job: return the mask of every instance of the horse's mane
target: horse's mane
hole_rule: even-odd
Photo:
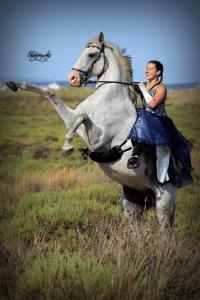
[[[118,46],[111,42],[105,42],[105,47],[112,49],[113,52],[115,56],[119,62],[123,71],[125,76],[125,80],[129,83],[132,82],[133,71],[132,66],[132,60],[130,56],[130,55],[125,54],[125,49],[120,49]]]
[[[112,50],[115,56],[119,62],[124,73],[126,81],[130,83],[131,82],[132,82],[133,71],[132,66],[132,60],[130,56],[126,54],[125,53],[125,49],[120,49],[117,45],[112,42],[105,41],[104,43],[104,47]],[[90,40],[90,42],[86,45],[95,44],[99,45],[99,42],[97,37],[95,37]]]
[[[108,41],[105,41],[104,43],[104,47],[109,49],[112,50],[112,51],[119,63],[124,74],[124,75],[126,82],[131,83],[132,81],[133,73],[132,64],[132,60],[130,55],[125,54],[125,49],[120,49],[117,45],[112,42]],[[97,44],[99,47],[99,42],[97,37],[95,37],[90,40],[90,41],[87,45],[87,46],[91,44]],[[135,94],[132,86],[128,86],[131,98],[135,98]]]

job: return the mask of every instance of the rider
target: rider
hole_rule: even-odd
[[[162,83],[163,75],[163,66],[158,60],[150,60],[147,64],[145,72],[147,83],[138,83],[138,90],[143,104],[143,108],[138,109],[138,116],[136,121],[130,132],[129,137],[131,139],[134,146],[132,155],[128,162],[127,167],[131,169],[139,166],[139,157],[143,150],[145,144],[152,145],[156,145],[156,153],[157,161],[156,161],[158,181],[162,183],[170,181],[179,187],[192,182],[191,169],[192,171],[190,156],[190,151],[192,147],[192,144],[184,138],[184,137],[177,129],[170,118],[167,115],[165,109],[165,102],[167,94],[167,87]]]

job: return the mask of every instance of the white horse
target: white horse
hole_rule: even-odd
[[[174,217],[176,193],[176,187],[169,182],[161,184],[151,177],[146,175],[147,161],[144,154],[141,154],[140,167],[133,169],[127,169],[127,160],[130,158],[133,148],[131,141],[127,138],[137,116],[137,112],[132,100],[134,93],[129,85],[117,83],[122,82],[130,83],[132,80],[131,58],[123,54],[116,45],[110,42],[104,41],[104,36],[101,32],[98,37],[92,39],[86,46],[81,55],[68,75],[68,79],[71,85],[76,86],[80,86],[88,79],[93,76],[97,76],[98,79],[94,93],[78,105],[75,110],[70,109],[65,103],[52,92],[43,89],[36,86],[25,83],[10,82],[6,84],[14,91],[18,89],[27,90],[41,94],[51,102],[69,129],[66,135],[63,150],[65,155],[70,155],[73,151],[72,141],[76,132],[84,141],[88,148],[87,152],[92,159],[97,161],[101,169],[113,180],[122,185],[123,191],[119,202],[124,210],[124,216],[132,220],[136,220],[140,218],[145,209],[150,207],[155,202],[157,219],[162,228],[172,224]],[[103,83],[100,81],[115,81],[111,83]]]

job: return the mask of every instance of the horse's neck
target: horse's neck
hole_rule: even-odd
[[[119,63],[114,56],[114,55],[111,50],[107,49],[106,54],[108,67],[106,70],[99,79],[101,81],[114,81],[125,82],[126,80],[124,75],[121,69],[120,68]],[[107,83],[103,85],[103,93],[109,96],[111,95],[114,97],[120,93],[121,100],[124,97],[129,97],[127,86],[121,84],[109,83],[111,84]],[[103,84],[101,83],[97,83],[96,88],[98,92],[98,88]],[[102,90],[99,92],[102,93]]]
[[[102,111],[104,106],[108,113],[109,112],[111,118],[114,114],[117,118],[117,115],[129,118],[132,118],[133,122],[135,121],[137,116],[136,109],[130,96],[129,90],[127,85],[118,83],[103,83],[99,82],[96,86],[96,90],[93,95],[95,100],[99,102],[101,106]],[[107,62],[106,61],[107,66],[106,70],[102,75],[99,81],[109,81],[128,82],[120,63],[110,49],[105,49],[107,50],[106,54]],[[122,120],[119,119],[118,122],[120,123]]]

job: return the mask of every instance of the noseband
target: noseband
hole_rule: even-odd
[[[80,82],[81,84],[86,83],[87,83],[87,81],[89,74],[93,69],[95,64],[101,57],[101,53],[104,53],[104,45],[103,43],[102,47],[99,47],[95,45],[90,45],[86,48],[98,48],[100,50],[99,54],[88,69],[87,71],[81,70],[82,69],[73,68],[71,69],[79,72],[80,72],[82,76],[81,77],[81,82]],[[102,73],[98,76],[101,76],[104,70],[104,67],[102,71]]]

